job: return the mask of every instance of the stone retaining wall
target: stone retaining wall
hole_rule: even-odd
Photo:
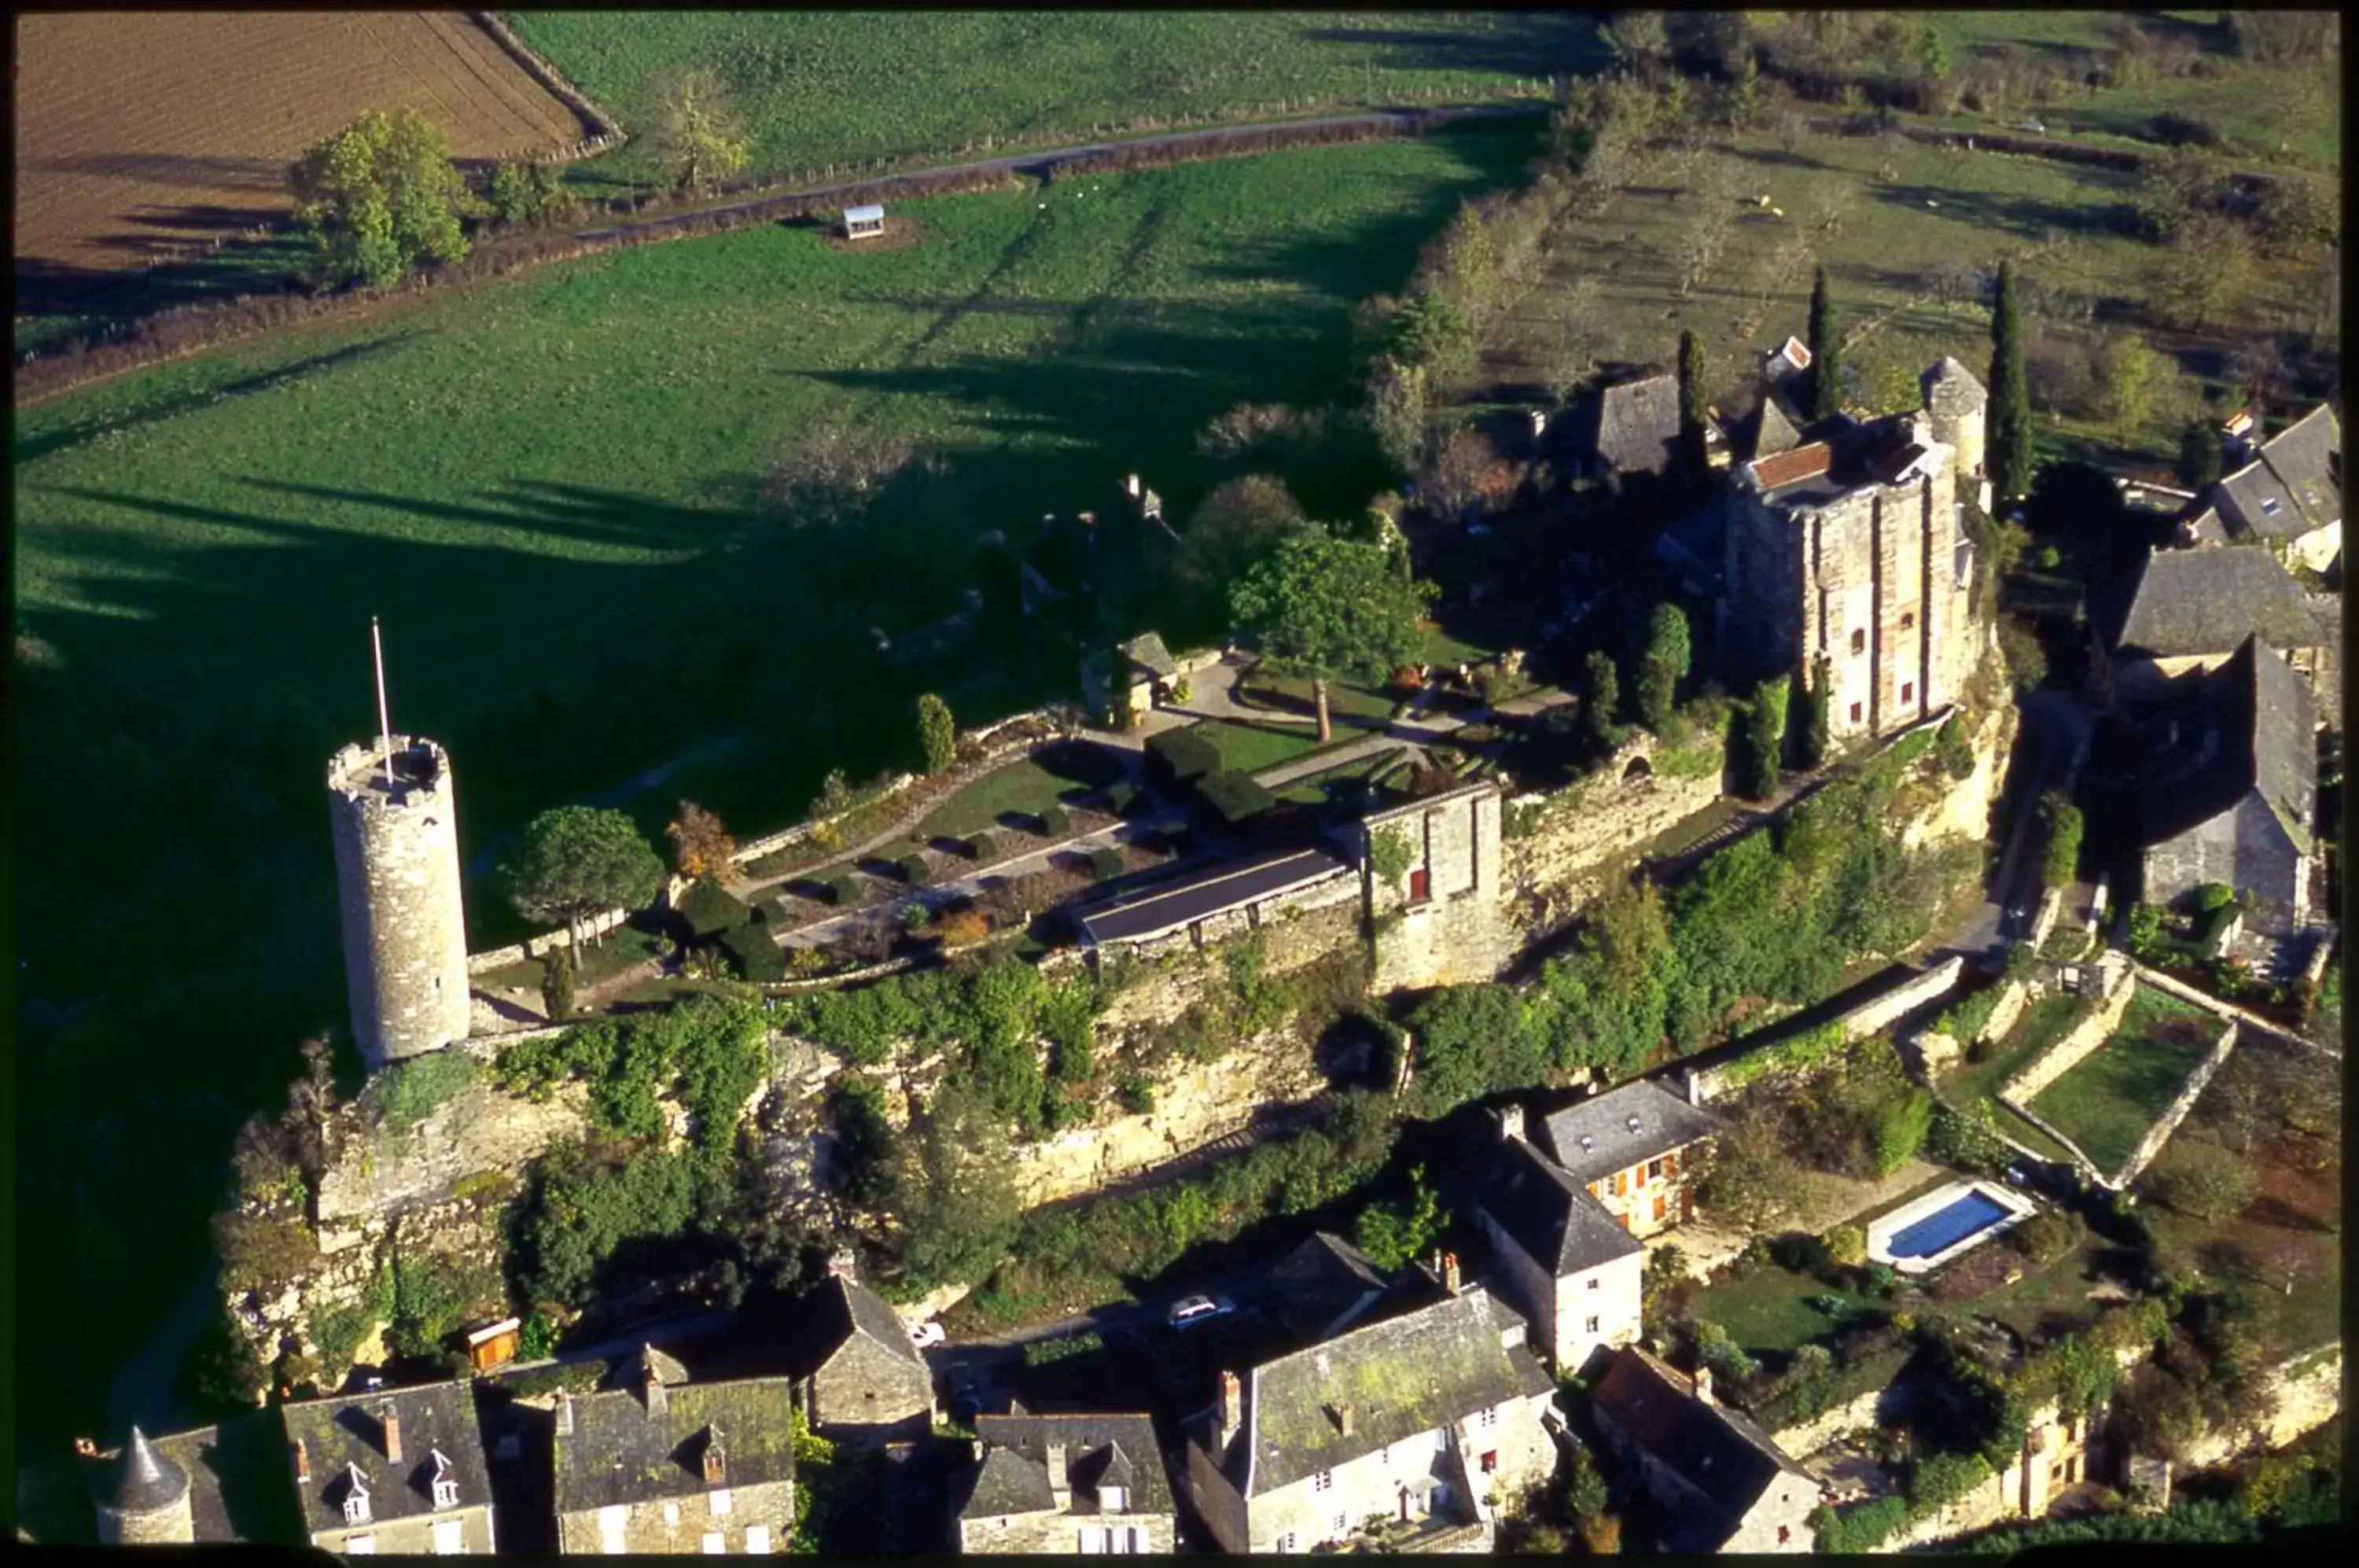
[[[1999,1098],[2019,1107],[2100,1047],[2114,1034],[2136,993],[2136,985],[2123,985],[2101,1003],[2095,1013],[2074,1027],[2036,1060],[2025,1066],[1997,1092]]]
[[[1976,1040],[1994,1042],[2003,1040],[2019,1021],[2032,996],[2031,987],[2024,981],[2004,981],[1984,1027]]]
[[[2262,1394],[2246,1408],[2267,1413],[2237,1428],[2207,1431],[2191,1443],[2182,1469],[2193,1469],[2217,1465],[2241,1454],[2280,1449],[2339,1414],[2343,1364],[2340,1340],[2281,1362],[2265,1373]]]
[[[1817,1028],[1839,1028],[1843,1043],[1852,1043],[1879,1032],[1895,1020],[1954,989],[1963,967],[1963,956],[1954,956],[1827,1020]],[[1727,1059],[1689,1074],[1698,1104],[1708,1104],[1727,1088],[1731,1072],[1760,1052],[1775,1052],[1797,1038],[1790,1034],[1747,1051],[1739,1040]],[[1756,1076],[1743,1079],[1747,1085],[1762,1081]]]
[[[2223,1063],[2237,1040],[2240,1026],[2232,1020],[2223,1030],[2212,1051],[2190,1075],[2180,1091],[2106,1185],[2116,1191],[2128,1187],[2153,1160],[2190,1111],[2205,1087]]]
[[[2289,1045],[2314,1051],[2328,1051],[2324,1047],[2234,1004],[2193,987],[2171,976],[2134,963],[2131,966],[2137,980],[2218,1017]]]
[[[1816,1417],[1783,1427],[1770,1433],[1771,1441],[1787,1454],[1799,1457],[1811,1454],[1849,1431],[1888,1424],[1911,1403],[1907,1385],[1897,1380],[1881,1388],[1869,1389]]]

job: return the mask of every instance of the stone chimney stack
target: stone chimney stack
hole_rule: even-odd
[[[559,1435],[571,1436],[574,1431],[571,1396],[566,1391],[561,1389],[556,1394],[555,1417],[555,1431]]]
[[[1700,1107],[1704,1105],[1705,1097],[1701,1075],[1692,1070],[1684,1074],[1684,1084],[1687,1099],[1690,1105]]]
[[[1712,1373],[1708,1366],[1699,1365],[1693,1375],[1692,1383],[1694,1397],[1701,1402],[1708,1406],[1716,1405],[1717,1401],[1713,1392]]]
[[[841,1247],[832,1253],[828,1260],[827,1270],[830,1278],[842,1278],[849,1283],[857,1283],[856,1255],[849,1247]]]
[[[1441,1282],[1446,1291],[1453,1297],[1461,1293],[1462,1288],[1459,1260],[1455,1252],[1443,1252],[1441,1259]]]
[[[656,1367],[651,1363],[644,1368],[643,1389],[646,1413],[650,1420],[668,1417],[668,1392]]]
[[[292,1445],[295,1477],[299,1484],[308,1484],[310,1478],[310,1471],[307,1443],[299,1437]]]
[[[1336,1417],[1341,1435],[1348,1438],[1354,1435],[1355,1413],[1353,1401],[1346,1400],[1339,1403],[1336,1409]]]
[[[1500,1127],[1500,1134],[1503,1141],[1524,1141],[1526,1137],[1525,1110],[1519,1104],[1501,1106],[1497,1112]]]
[[[1219,1397],[1216,1419],[1215,1445],[1223,1454],[1242,1425],[1242,1380],[1234,1371],[1223,1370],[1219,1375]]]
[[[398,1410],[389,1401],[380,1406],[379,1416],[382,1429],[385,1455],[389,1465],[399,1465],[404,1461]]]
[[[1066,1445],[1061,1443],[1049,1443],[1045,1449],[1045,1466],[1052,1504],[1057,1510],[1062,1511],[1070,1507],[1071,1496],[1069,1479]]]

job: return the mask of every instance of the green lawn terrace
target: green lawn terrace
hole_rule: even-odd
[[[2119,1027],[2108,1040],[2034,1096],[2027,1107],[2073,1141],[2103,1172],[2118,1171],[2216,1042],[2223,1026],[2216,1018],[2150,987],[2141,986],[2131,999]]]
[[[629,126],[649,123],[649,82],[659,71],[702,65],[718,69],[744,119],[752,145],[747,178],[783,179],[855,159],[914,158],[946,164],[1017,147],[1099,139],[1107,131],[1344,111],[1365,103],[1472,102],[1524,95],[1531,79],[1593,69],[1603,60],[1593,16],[1562,12],[927,13],[917,26],[904,12],[813,13],[524,12],[511,17],[522,38]],[[574,180],[593,192],[660,175],[649,150],[637,139],[578,169]]]
[[[1970,1049],[1938,1083],[1951,1104],[1962,1112],[1979,1102],[1989,1105],[1999,1132],[2056,1162],[2071,1163],[2070,1151],[1998,1099],[1998,1091],[2015,1074],[2063,1037],[2087,1003],[2071,994],[2052,992],[2031,1000],[2004,1040]]]

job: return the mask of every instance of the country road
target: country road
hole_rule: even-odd
[[[1464,120],[1533,114],[1546,109],[1545,103],[1392,109],[1275,122],[1256,122],[1012,154],[971,162],[898,170],[791,191],[771,192],[756,198],[657,218],[577,231],[573,237],[585,244],[611,244],[671,228],[687,228],[721,215],[757,217],[773,209],[800,209],[819,198],[861,192],[895,180],[999,173],[1045,174],[1065,161],[1122,150],[1201,145],[1210,150],[1225,139],[1236,139],[1280,129],[1438,125]]]

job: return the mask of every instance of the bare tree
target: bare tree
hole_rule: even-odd
[[[764,485],[765,499],[799,522],[840,523],[860,514],[892,478],[918,458],[918,450],[909,437],[864,426],[835,422],[818,427],[793,441],[772,460]]]
[[[711,180],[741,171],[750,160],[751,146],[719,74],[709,68],[698,66],[660,72],[649,81],[647,91],[651,117],[651,145],[658,160],[672,172],[678,190],[691,193],[702,192]]]

